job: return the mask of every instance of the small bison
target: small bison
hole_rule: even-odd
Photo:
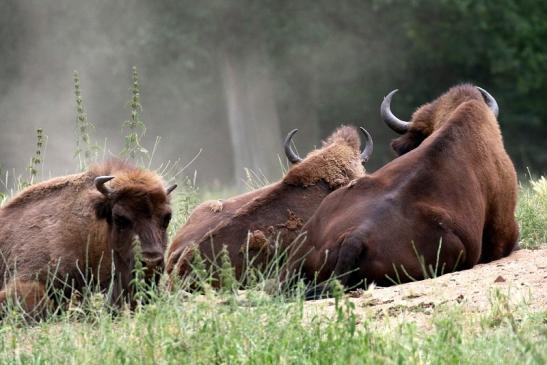
[[[327,195],[356,178],[364,175],[363,163],[370,158],[373,148],[373,143],[369,134],[362,128],[366,141],[366,146],[361,153],[359,135],[355,127],[343,126],[334,132],[323,144],[322,148],[310,152],[305,159],[301,159],[290,147],[291,139],[296,130],[289,133],[284,143],[286,156],[293,165],[282,180],[257,190],[222,201],[212,201],[204,202],[194,210],[188,221],[177,233],[168,251],[167,272],[171,275],[185,276],[189,271],[196,249],[209,265],[215,262],[224,246],[235,269],[235,277],[239,280],[249,264],[255,267],[264,267],[270,262],[274,252],[283,252],[290,243],[294,241],[303,225]]]
[[[165,248],[167,243],[166,229],[171,219],[171,212],[169,195],[176,185],[166,189],[161,178],[151,171],[140,169],[118,160],[92,166],[87,172],[52,179],[27,188],[10,200],[0,210],[0,272],[3,277],[0,294],[0,306],[11,300],[17,300],[27,313],[40,313],[50,301],[50,288],[80,291],[84,285],[98,285],[103,291],[111,288],[110,301],[118,304],[131,296],[130,283],[135,262],[132,246],[137,236],[141,244],[143,266],[147,280],[153,280],[155,272],[163,269]]]
[[[515,169],[505,150],[497,119],[498,107],[493,97],[485,91],[471,85],[465,84],[454,87],[434,101],[422,106],[414,113],[410,122],[401,121],[392,114],[389,105],[394,91],[385,98],[381,108],[383,118],[390,127],[403,135],[392,142],[392,147],[400,156],[374,173],[360,178],[327,196],[302,230],[307,233],[307,240],[293,257],[298,258],[304,257],[302,263],[291,262],[291,268],[302,267],[304,276],[319,283],[324,282],[331,276],[338,277],[344,286],[358,285],[364,281],[385,285],[397,281],[417,280],[451,270],[470,268],[478,263],[491,261],[509,255],[514,248],[518,238],[518,228],[515,218],[517,183]],[[313,299],[329,291],[325,284],[320,284],[307,295]]]

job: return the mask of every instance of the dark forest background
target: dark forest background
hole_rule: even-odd
[[[15,169],[22,173],[34,149],[34,130],[41,127],[49,138],[45,166],[54,174],[74,172],[75,109],[72,80],[73,69],[80,71],[82,92],[88,116],[96,127],[94,138],[101,143],[107,137],[109,149],[116,154],[122,147],[121,123],[128,118],[132,65],[138,68],[141,78],[142,118],[148,129],[143,143],[151,148],[156,136],[163,136],[155,159],[162,161],[178,159],[190,160],[200,149],[204,150],[192,165],[202,185],[232,185],[242,180],[245,166],[273,178],[280,175],[279,160],[283,136],[294,127],[301,130],[294,140],[302,155],[343,122],[367,127],[375,141],[375,153],[367,169],[373,170],[393,158],[388,142],[396,135],[381,122],[378,109],[383,96],[396,87],[400,90],[391,104],[396,115],[408,120],[413,110],[459,82],[472,82],[487,89],[501,105],[499,118],[507,148],[519,171],[547,172],[547,1],[513,0],[454,1],[440,0],[378,1],[330,0],[298,1],[272,0],[141,1],[1,0],[0,7],[0,163],[3,171]]]

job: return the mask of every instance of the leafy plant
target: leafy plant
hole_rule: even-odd
[[[124,138],[125,139],[124,148],[121,153],[122,156],[135,160],[139,157],[148,157],[149,154],[147,149],[142,146],[141,141],[146,133],[146,128],[144,122],[141,120],[142,106],[140,102],[140,92],[139,77],[136,66],[133,66],[132,71],[132,89],[131,87],[132,97],[128,104],[130,111],[130,118],[123,123],[122,130],[125,130],[127,134]]]
[[[75,156],[78,160],[79,171],[82,171],[88,166],[90,162],[96,159],[99,148],[97,144],[91,141],[91,134],[95,128],[94,124],[88,120],[84,105],[83,98],[81,94],[80,81],[79,72],[74,71],[73,76],[76,107],[76,147]]]
[[[524,248],[539,248],[547,243],[547,179],[543,177],[536,180],[530,178],[530,185],[521,186],[516,214],[520,229],[520,245]]]
[[[33,184],[37,178],[40,168],[43,164],[43,154],[47,138],[43,133],[43,129],[39,128],[36,131],[36,148],[34,154],[31,158],[27,169],[29,176],[28,180],[21,180],[20,184],[22,188],[29,186]]]

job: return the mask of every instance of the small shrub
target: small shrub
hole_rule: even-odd
[[[34,183],[37,179],[38,173],[40,170],[40,168],[43,164],[43,153],[45,145],[47,138],[43,133],[43,129],[40,128],[36,130],[36,149],[33,156],[32,156],[28,167],[27,168],[29,175],[29,180],[21,180],[20,184],[22,188],[28,187]]]
[[[75,156],[78,160],[79,170],[83,171],[89,164],[91,162],[97,158],[99,146],[91,141],[91,133],[95,128],[93,123],[88,120],[84,105],[83,98],[81,94],[79,72],[74,71],[73,76],[76,107],[76,131],[75,135],[76,139],[76,147]]]
[[[142,112],[142,106],[140,102],[140,91],[139,76],[136,67],[133,65],[132,72],[132,97],[128,104],[130,109],[130,118],[122,124],[122,129],[126,129],[127,133],[125,137],[125,146],[121,153],[121,155],[135,161],[139,156],[143,158],[148,157],[148,151],[141,145],[141,141],[147,131],[144,123],[141,119],[140,115]]]
[[[543,177],[537,180],[531,179],[529,186],[522,186],[516,215],[520,226],[520,244],[522,248],[527,248],[534,249],[543,246],[547,243],[547,179]]]

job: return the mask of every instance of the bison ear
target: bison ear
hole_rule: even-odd
[[[112,222],[112,207],[110,201],[107,199],[102,199],[98,201],[97,201],[94,206],[95,213],[98,220],[105,219],[106,219],[109,224],[113,223]]]
[[[403,155],[419,146],[426,136],[420,133],[410,132],[396,139],[391,142],[391,146],[395,153],[399,156]]]

